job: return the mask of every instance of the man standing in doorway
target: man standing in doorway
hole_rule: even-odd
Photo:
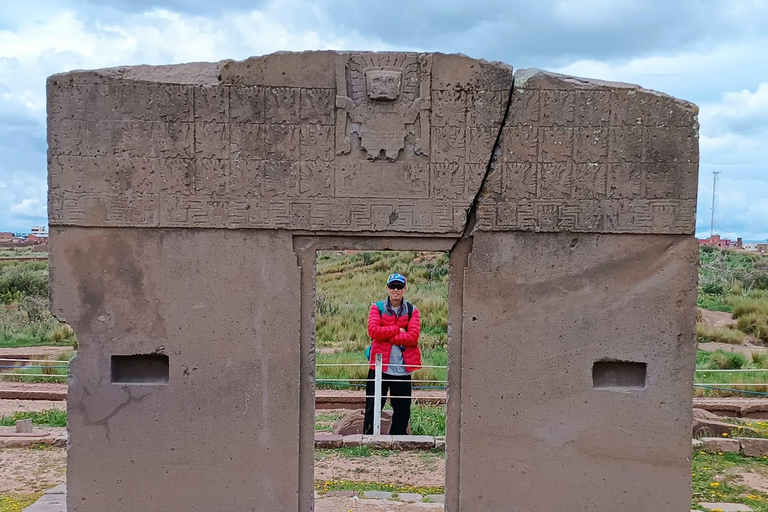
[[[368,323],[368,333],[372,340],[370,355],[370,364],[366,389],[366,405],[363,434],[373,434],[374,405],[383,408],[389,391],[393,414],[389,435],[406,435],[410,417],[411,395],[411,373],[421,368],[421,355],[418,343],[420,332],[420,321],[418,309],[403,298],[406,288],[406,278],[399,273],[390,274],[387,280],[387,299],[373,304],[370,309]],[[376,354],[382,354],[382,367],[383,375],[381,404],[374,404],[374,387]]]

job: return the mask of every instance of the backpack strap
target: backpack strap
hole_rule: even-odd
[[[410,322],[413,313],[414,307],[412,303],[406,301],[405,304],[408,315],[408,321]],[[377,301],[376,304],[380,317],[382,316],[385,309],[385,301]]]

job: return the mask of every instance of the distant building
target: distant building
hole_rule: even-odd
[[[0,242],[9,242],[14,238],[14,234],[10,232],[0,232]]]
[[[759,243],[754,245],[756,245],[756,252],[763,254],[768,254],[768,243]]]
[[[46,234],[46,228],[41,226],[33,226],[31,229],[30,233],[35,235]]]
[[[713,235],[705,239],[699,239],[699,244],[701,245],[712,246],[722,248],[742,248],[743,243],[740,237],[735,241],[728,239],[721,238],[721,235]]]

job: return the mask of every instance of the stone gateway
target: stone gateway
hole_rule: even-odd
[[[68,508],[69,512],[308,511],[313,509],[314,371],[314,254],[319,249],[449,250],[451,269],[446,509],[451,512],[586,510],[640,512],[689,510],[691,397],[695,355],[694,327],[698,246],[694,234],[698,165],[697,108],[692,104],[632,85],[585,80],[449,54],[311,52],[276,54],[234,62],[131,67],[60,74],[48,79],[49,207],[53,314],[74,326],[81,346],[69,378]]]

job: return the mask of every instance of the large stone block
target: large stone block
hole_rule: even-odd
[[[575,234],[476,233],[465,277],[462,353],[460,461],[460,510],[505,510],[512,495],[518,509],[535,512],[562,509],[561,496],[568,496],[568,509],[581,510],[597,505],[600,511],[650,509],[687,510],[690,472],[691,387],[695,361],[694,337],[697,243],[691,237]],[[615,372],[607,385],[605,370]]]
[[[297,507],[299,407],[298,381],[299,273],[289,234],[262,232],[69,228],[51,231],[52,310],[60,319],[66,319],[78,333],[79,351],[71,366],[68,406],[69,441],[67,478],[70,512],[112,511],[233,510],[276,510]],[[117,384],[114,375],[115,356],[154,355],[167,358],[165,379],[147,380],[141,376],[142,366]],[[227,488],[250,491],[220,493]]]
[[[72,364],[68,405],[70,437],[68,475],[70,511],[310,510],[313,496],[313,247],[451,250],[451,328],[447,439],[446,502],[449,510],[507,510],[512,495],[518,508],[532,512],[564,509],[617,510],[684,510],[690,485],[690,384],[695,360],[693,330],[697,244],[693,238],[698,170],[697,109],[691,104],[635,86],[567,77],[535,70],[512,73],[510,66],[458,56],[426,53],[309,52],[276,54],[234,62],[128,67],[54,75],[48,79],[49,204],[52,312],[75,327],[81,348]],[[393,439],[345,436],[340,444],[390,447]]]

